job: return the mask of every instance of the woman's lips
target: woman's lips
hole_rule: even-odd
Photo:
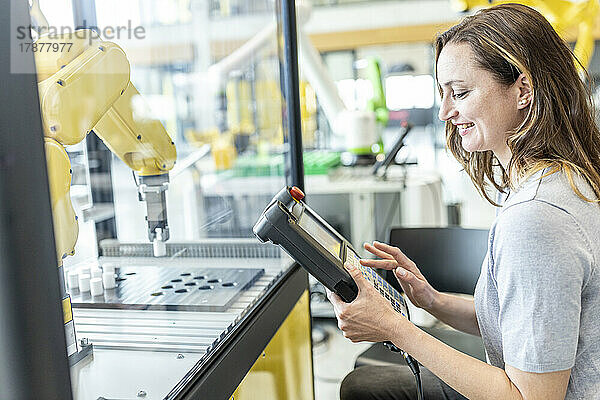
[[[474,130],[475,126],[473,125],[468,128],[458,128],[458,132],[461,137],[463,137],[470,133],[471,133],[472,130]]]

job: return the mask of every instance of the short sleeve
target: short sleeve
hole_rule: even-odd
[[[498,218],[491,252],[493,259],[493,274],[497,287],[500,310],[499,316],[504,362],[523,371],[540,373],[564,370],[573,367],[576,355],[579,332],[582,290],[591,270],[593,258],[587,242],[573,217],[562,209],[541,201],[533,200],[509,206]]]

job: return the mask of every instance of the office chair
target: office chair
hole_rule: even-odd
[[[481,270],[481,266],[487,250],[488,230],[478,229],[468,229],[457,227],[445,228],[391,228],[389,244],[398,247],[414,262],[431,285],[440,292],[464,293],[472,295]],[[451,329],[421,327],[423,330],[454,348],[479,359],[485,362],[485,353],[481,338]],[[355,368],[366,365],[380,365],[403,364],[403,359],[383,346],[378,342],[359,355],[355,363]],[[391,271],[386,271],[385,278],[395,287],[401,291],[399,283]]]

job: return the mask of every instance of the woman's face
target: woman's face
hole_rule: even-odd
[[[503,166],[507,165],[511,157],[511,153],[506,143],[507,139],[507,132],[517,127],[523,118],[520,111],[518,102],[520,93],[520,89],[515,85],[508,87],[498,82],[492,73],[479,67],[469,44],[464,43],[456,44],[450,43],[443,47],[437,62],[437,76],[438,82],[442,89],[442,103],[439,112],[439,118],[456,126],[462,141],[462,147],[468,152],[492,150]]]

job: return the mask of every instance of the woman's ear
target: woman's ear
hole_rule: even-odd
[[[533,92],[530,81],[525,74],[521,73],[515,82],[516,88],[518,91],[517,108],[520,110],[529,107],[533,100]]]

